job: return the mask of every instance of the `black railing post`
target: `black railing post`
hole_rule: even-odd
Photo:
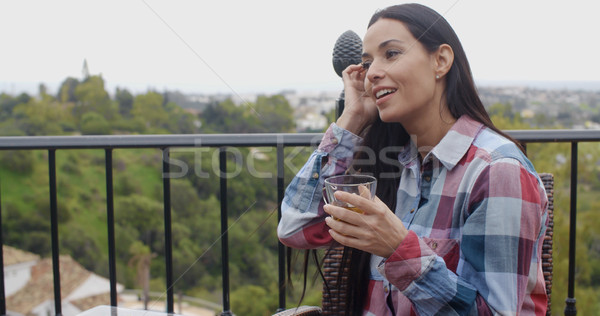
[[[279,307],[278,311],[284,310],[286,307],[286,267],[285,263],[286,253],[286,247],[278,240],[278,259],[279,281]],[[277,146],[277,190],[278,212],[278,223],[281,219],[281,205],[284,194],[284,150],[283,141],[278,141]]]
[[[54,293],[55,315],[59,316],[62,315],[61,296],[60,270],[59,257],[58,225],[57,194],[56,163],[56,150],[51,148],[48,152],[49,176],[50,206],[51,228],[52,261],[53,269]]]
[[[566,306],[564,311],[564,315],[573,316],[577,314],[575,294],[574,295],[575,285],[575,276],[576,242],[576,225],[577,203],[577,181],[578,159],[578,142],[571,142],[571,168],[570,191],[570,214],[569,237],[569,255],[568,278],[568,296],[566,300]]]
[[[222,313],[219,315],[226,316],[233,315],[230,304],[229,272],[228,236],[228,221],[227,198],[227,163],[226,156],[227,152],[225,147],[219,148],[220,188],[221,219],[221,241],[222,263],[223,309]]]
[[[108,245],[109,269],[110,291],[110,300],[111,306],[117,306],[117,291],[116,268],[115,241],[114,214],[113,168],[112,149],[107,148],[105,151],[105,163],[106,185],[107,213],[107,225]]]
[[[4,274],[4,270],[3,268],[0,272],[0,314],[1,316],[5,316],[6,314],[6,304],[5,295]],[[4,267],[3,252],[3,244],[2,233],[3,235],[2,226],[2,210],[1,197],[0,199],[0,266]],[[0,186],[0,198],[1,196],[1,184]]]
[[[165,257],[166,277],[167,313],[174,313],[173,271],[172,256],[172,240],[171,207],[170,184],[170,161],[169,148],[163,148],[163,191],[164,213]]]

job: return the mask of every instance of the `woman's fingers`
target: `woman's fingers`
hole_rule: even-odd
[[[362,65],[360,64],[353,64],[355,65],[350,65],[341,73],[344,74],[349,74],[353,72],[362,72],[364,69]]]
[[[326,219],[326,223],[331,228],[330,235],[337,241],[343,245],[359,249],[384,257],[390,256],[404,238],[408,232],[399,218],[392,212],[387,207],[383,202],[376,197],[372,200],[362,197],[357,194],[352,194],[345,192],[336,192],[335,197],[339,200],[350,204],[358,210],[358,213],[335,205],[325,205],[324,210],[332,216]]]
[[[349,65],[342,73],[342,78],[345,82],[345,84],[351,86],[359,92],[364,92],[364,85],[365,73],[364,68],[360,65]]]
[[[342,191],[338,191],[334,193],[335,198],[340,201],[347,203],[359,209],[364,213],[372,213],[373,211],[377,211],[377,207],[375,205],[377,200],[371,200],[371,194],[369,190],[365,187],[359,188],[361,195],[346,192]]]
[[[345,105],[343,113],[336,122],[339,126],[355,134],[359,135],[368,126],[372,124],[378,114],[373,97],[372,99],[365,90],[366,70],[360,65],[350,65],[342,72],[342,78],[344,83]]]
[[[365,225],[361,225],[361,219],[357,219],[356,215],[362,215],[357,213],[351,214],[353,212],[346,209],[342,209],[335,217],[332,212],[332,216],[325,219],[327,224],[332,230],[338,234],[355,240],[366,239],[370,239],[369,235],[364,233],[369,231],[365,229]],[[343,244],[345,243],[339,240],[337,241]],[[358,222],[359,225],[352,224]],[[355,217],[350,220],[349,218],[353,217]]]
[[[336,206],[332,204],[328,204],[323,207],[324,211],[331,215],[333,219],[340,220],[352,224],[356,226],[358,222],[359,224],[361,214],[355,209],[351,210],[347,208]]]
[[[331,217],[326,218],[326,222],[329,227],[338,233],[356,238],[369,239],[373,237],[369,235],[375,230],[373,218],[367,218],[361,208],[359,207],[349,209],[344,207],[337,206],[330,204],[324,206],[324,209]]]

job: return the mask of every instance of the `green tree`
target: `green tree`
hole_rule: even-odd
[[[3,223],[2,237],[5,244],[14,246],[21,249],[42,255],[48,255],[51,250],[51,245],[49,232],[50,230],[50,222],[49,217],[45,215],[43,210],[31,210],[28,212],[17,207],[17,204],[11,203],[5,203],[3,200],[2,219]]]
[[[140,94],[135,96],[131,113],[134,117],[143,119],[146,123],[151,133],[166,133],[169,125],[169,116],[163,104],[163,96],[156,92],[150,91],[145,94]]]
[[[31,97],[26,93],[22,93],[16,97],[13,97],[5,93],[0,93],[0,121],[3,121],[9,118],[12,114],[14,107],[20,104],[26,104],[30,101]]]
[[[162,221],[163,205],[158,201],[152,198],[136,194],[134,194],[124,197],[115,199],[115,222],[125,229],[130,229],[136,233],[138,239],[150,246],[152,242],[152,237],[162,231]]]
[[[258,132],[278,133],[287,132],[292,132],[294,129],[293,110],[284,96],[280,95],[268,96],[259,96],[256,101],[255,109],[249,113],[255,112],[256,116],[249,116],[255,119],[256,125],[259,129]]]
[[[38,93],[40,98],[52,97],[47,93],[48,89],[46,85],[42,83],[41,82],[38,86]]]
[[[90,76],[76,86],[74,93],[75,98],[78,100],[74,111],[76,118],[81,119],[86,112],[95,112],[103,116],[106,120],[111,121],[118,118],[118,110],[116,105],[110,98],[109,94],[106,92],[104,80],[101,76]]]
[[[71,77],[67,77],[60,86],[58,91],[57,98],[60,102],[66,103],[70,102],[73,103],[77,102],[77,98],[75,94],[75,90],[80,83],[78,79]]]
[[[13,108],[13,116],[16,121],[17,126],[25,133],[30,136],[37,135],[59,135],[63,133],[62,126],[58,123],[68,118],[67,117],[59,104],[50,97],[46,95],[47,96],[40,100],[32,98],[25,104],[21,103]]]
[[[107,103],[110,99],[108,94],[105,89],[105,84],[103,78],[99,76],[90,76],[85,80],[75,87],[74,93],[74,97],[78,100],[81,106],[88,107],[98,107],[103,105]]]
[[[278,95],[269,97],[263,96],[259,96],[255,104],[249,102],[237,105],[230,99],[210,105],[202,112],[201,116],[203,131],[209,133],[262,133],[289,132],[294,129],[293,116],[293,111],[285,97]]]
[[[131,244],[129,248],[130,253],[132,256],[129,262],[129,266],[135,267],[137,277],[137,281],[138,285],[142,287],[143,291],[143,295],[144,309],[147,310],[150,299],[149,293],[150,289],[150,270],[152,258],[157,256],[151,252],[149,247],[138,241]]]
[[[198,132],[198,127],[197,127],[199,120],[193,115],[187,112],[179,106],[172,102],[168,102],[165,107],[169,115],[169,131],[172,133],[185,134],[189,134]]]
[[[101,267],[107,262],[106,253],[102,251],[98,241],[93,238],[90,235],[86,227],[78,223],[69,222],[69,223],[65,225],[67,229],[63,229],[59,232],[60,236],[59,240],[60,244],[61,253],[68,253],[87,269],[92,271],[105,270]]]
[[[134,96],[126,89],[121,89],[117,87],[116,90],[115,94],[115,98],[118,104],[119,109],[119,113],[124,117],[128,117],[127,118],[131,117],[131,112],[133,108],[134,98]]]
[[[85,135],[106,135],[111,133],[111,126],[103,116],[95,112],[88,112],[83,115],[81,122],[81,133]]]
[[[201,117],[203,130],[206,133],[242,133],[247,132],[247,122],[245,122],[245,112],[243,107],[236,106],[231,99],[229,99],[222,102],[209,105],[202,113]]]

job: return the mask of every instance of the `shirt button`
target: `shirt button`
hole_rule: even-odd
[[[339,142],[337,138],[332,138],[331,140],[332,144],[338,144],[338,142]]]
[[[430,176],[426,176],[425,178],[424,176],[424,180],[427,182],[431,181],[431,177]]]
[[[410,213],[414,213],[415,209],[414,208],[410,210]]]
[[[435,250],[436,249],[438,245],[437,242],[432,242],[431,247],[432,250]]]
[[[316,172],[312,174],[312,178],[314,179],[318,179],[319,177],[319,173]]]
[[[389,288],[387,286],[384,288],[384,292],[387,294],[389,292]]]

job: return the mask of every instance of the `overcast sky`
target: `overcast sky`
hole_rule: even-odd
[[[131,0],[107,0],[99,1],[77,0],[1,0],[0,5],[0,91],[21,92],[28,82],[33,87],[42,82],[53,88],[67,77],[81,78],[83,61],[87,60],[91,74],[102,74],[111,93],[117,85],[139,93],[150,89],[205,93],[277,92],[283,89],[308,90],[341,89],[341,80],[335,73],[331,64],[333,46],[338,36],[347,30],[354,30],[362,39],[370,16],[376,10],[403,1],[304,0],[300,1],[242,0],[229,1]],[[443,14],[456,31],[466,50],[476,81],[599,81],[600,25],[600,1],[496,0],[433,0],[420,2]]]

